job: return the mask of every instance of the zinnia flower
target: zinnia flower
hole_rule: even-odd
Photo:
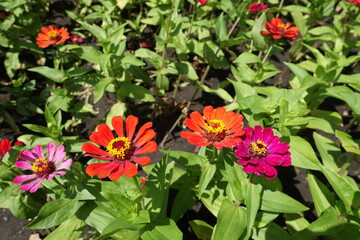
[[[71,35],[67,41],[67,43],[72,44],[78,44],[84,42],[84,39],[77,35],[73,34],[74,35]]]
[[[190,114],[190,118],[185,118],[185,125],[193,131],[186,131],[181,133],[180,136],[187,139],[190,144],[198,145],[197,147],[212,145],[220,150],[224,147],[229,148],[233,147],[243,139],[239,138],[244,134],[243,128],[243,116],[230,111],[226,113],[226,109],[223,107],[219,107],[215,109],[211,106],[206,106],[203,110],[203,116],[197,111],[195,111]]]
[[[47,27],[49,28],[43,27],[41,29],[41,33],[39,33],[36,39],[36,44],[41,48],[45,48],[51,45],[57,45],[69,39],[69,34],[66,28],[63,27],[59,29],[59,28],[51,26]]]
[[[268,9],[268,6],[263,3],[253,3],[253,5],[252,3],[247,11],[248,12],[258,12],[262,10]]]
[[[255,128],[248,127],[244,129],[246,134],[243,138],[243,141],[238,143],[235,149],[235,156],[238,158],[237,163],[241,164],[244,172],[249,173],[254,173],[257,175],[264,175],[267,179],[271,179],[277,177],[277,170],[273,167],[278,166],[291,166],[291,153],[288,151],[290,147],[287,143],[278,142],[280,141],[279,137],[275,136],[271,128],[266,128],[264,129],[260,126],[255,126]]]
[[[10,15],[10,12],[4,10],[0,10],[0,20],[4,19]]]
[[[360,6],[360,0],[348,0],[346,1],[351,2],[359,6]]]
[[[299,35],[298,33],[299,29],[295,26],[291,26],[291,23],[283,23],[281,19],[279,18],[273,18],[270,22],[266,22],[265,26],[268,31],[261,31],[262,35],[263,34],[269,35],[268,34],[272,35],[273,39],[278,39],[282,37],[292,40],[293,40]]]
[[[31,170],[33,173],[29,175],[21,175],[16,177],[13,181],[14,184],[20,184],[26,181],[33,180],[22,185],[21,184],[20,190],[26,191],[30,191],[32,193],[37,191],[40,185],[45,179],[50,180],[57,175],[63,176],[68,172],[64,171],[57,171],[59,170],[71,167],[72,163],[72,159],[68,159],[64,161],[66,153],[63,145],[56,147],[56,143],[47,143],[46,156],[43,153],[43,147],[40,145],[35,146],[35,148],[31,150],[24,151],[21,156],[19,160],[14,165],[20,169]]]
[[[108,161],[105,163],[94,163],[87,166],[86,173],[91,176],[96,175],[100,178],[104,178],[108,176],[112,180],[118,180],[123,174],[127,177],[132,177],[138,173],[138,169],[134,163],[142,165],[146,165],[150,163],[151,159],[145,156],[137,157],[136,155],[153,152],[157,150],[157,145],[155,141],[151,141],[156,135],[155,131],[151,128],[153,123],[149,122],[143,125],[139,130],[135,138],[133,138],[138,121],[137,117],[131,115],[127,117],[125,124],[126,137],[123,130],[123,120],[121,116],[116,116],[112,118],[112,125],[117,136],[115,137],[107,124],[102,124],[98,126],[97,132],[92,133],[89,138],[93,142],[105,148],[104,150],[91,143],[86,143],[82,146],[82,150],[86,152],[85,156],[90,156],[99,160]]]
[[[201,5],[205,5],[206,4],[208,0],[195,0],[196,2],[200,2]]]
[[[151,41],[147,40],[148,41],[143,41],[139,43],[140,47],[143,48],[150,48],[151,46]]]

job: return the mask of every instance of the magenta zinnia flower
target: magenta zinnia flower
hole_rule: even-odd
[[[81,37],[77,35],[73,34],[74,35],[71,35],[67,41],[67,43],[72,44],[76,44],[74,45],[84,42],[84,39]]]
[[[348,0],[346,1],[351,2],[359,6],[360,6],[360,0]]]
[[[254,173],[257,175],[264,175],[267,179],[271,179],[277,177],[277,170],[273,167],[278,166],[291,166],[291,153],[287,150],[291,147],[286,143],[279,142],[280,138],[274,135],[272,128],[266,128],[264,129],[260,126],[255,126],[255,128],[248,127],[244,129],[245,135],[242,142],[237,143],[235,150],[235,156],[238,158],[237,163],[241,164],[244,172],[249,173]]]
[[[32,193],[37,191],[40,185],[45,179],[50,180],[57,175],[63,176],[68,172],[64,171],[57,171],[62,169],[69,168],[72,164],[72,159],[68,159],[64,161],[66,153],[62,144],[56,148],[55,143],[48,143],[46,151],[47,158],[43,153],[43,147],[40,145],[35,146],[35,148],[29,151],[29,150],[23,152],[19,160],[15,164],[15,166],[21,169],[27,170],[31,170],[34,174],[26,175],[21,175],[16,177],[13,181],[14,184],[20,184],[29,180],[33,180],[21,185],[20,190],[26,191],[30,191]]]
[[[263,3],[253,3],[253,5],[252,3],[247,11],[248,12],[258,12],[262,10],[268,9],[268,6]]]
[[[196,2],[200,2],[201,5],[205,5],[206,4],[208,0],[195,0]]]

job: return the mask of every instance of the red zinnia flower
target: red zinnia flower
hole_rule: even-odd
[[[248,127],[244,129],[246,134],[243,138],[243,141],[238,143],[234,152],[238,159],[237,163],[241,164],[244,172],[249,173],[254,173],[257,175],[263,175],[269,179],[275,178],[277,175],[277,171],[274,166],[291,166],[291,153],[287,150],[291,147],[286,143],[279,142],[280,138],[274,135],[273,130],[270,128],[261,129],[263,128],[260,126],[255,126],[255,128]]]
[[[348,0],[346,1],[351,2],[359,6],[360,6],[360,0]]]
[[[6,139],[4,139],[0,141],[0,161],[1,161],[5,154],[10,150],[12,146],[10,140]],[[19,145],[25,145],[22,142],[16,141],[14,145],[14,146]],[[20,157],[20,154],[19,155]]]
[[[148,41],[143,41],[139,43],[140,47],[143,48],[150,48],[151,46],[151,41],[147,40]]]
[[[268,6],[263,3],[253,3],[253,5],[252,3],[247,11],[248,12],[258,12],[262,10],[268,9]]]
[[[157,145],[155,141],[151,141],[156,135],[155,131],[151,128],[153,123],[149,122],[143,125],[139,130],[135,138],[133,138],[138,121],[137,117],[131,115],[127,117],[125,125],[126,132],[126,136],[124,135],[123,128],[123,120],[121,116],[115,116],[112,120],[112,125],[116,133],[117,137],[115,138],[110,128],[107,124],[102,124],[98,126],[97,132],[92,133],[89,138],[93,142],[105,148],[104,150],[91,143],[86,143],[82,146],[82,150],[86,152],[85,156],[89,156],[108,162],[104,163],[94,163],[87,166],[86,173],[91,176],[96,175],[100,178],[104,178],[108,176],[112,180],[118,180],[123,174],[127,177],[132,177],[137,174],[138,171],[136,166],[133,162],[142,165],[146,165],[150,163],[151,159],[145,156],[137,157],[135,155],[153,152],[157,150]]]
[[[36,39],[36,44],[41,48],[45,48],[51,45],[57,45],[65,41],[69,38],[69,34],[66,28],[63,27],[59,29],[59,28],[51,26],[48,27],[50,28],[42,27],[41,29],[41,33],[39,33]]]
[[[283,23],[281,19],[279,18],[274,18],[270,21],[272,22],[266,22],[266,24],[265,26],[268,31],[261,31],[262,34],[271,34],[273,38],[274,39],[278,39],[282,37],[292,40],[293,40],[299,35],[298,32],[299,28],[295,26],[291,26],[291,23]]]
[[[190,114],[190,118],[186,118],[185,121],[186,126],[194,131],[186,131],[181,133],[180,136],[187,139],[189,143],[196,145],[198,147],[212,145],[218,149],[222,149],[223,147],[230,148],[235,146],[237,142],[241,141],[240,135],[241,137],[244,133],[243,128],[243,116],[230,111],[226,113],[226,109],[223,107],[219,107],[214,110],[212,106],[206,106],[203,110],[203,116],[197,111],[195,111]]]
[[[201,5],[205,5],[206,4],[208,0],[194,0],[201,3]]]

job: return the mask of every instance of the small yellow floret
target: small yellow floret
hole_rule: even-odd
[[[55,38],[58,34],[58,32],[54,30],[50,31],[46,34],[51,38]]]
[[[205,124],[206,129],[207,133],[211,133],[218,134],[223,132],[226,131],[226,127],[222,120],[211,120],[210,119],[209,124]]]
[[[119,158],[124,158],[125,156],[126,151],[131,148],[131,143],[128,139],[127,137],[119,137],[110,141],[106,149],[111,155],[116,157]],[[113,147],[114,143],[119,142],[123,142],[123,146],[121,148]]]
[[[48,168],[49,164],[48,166],[48,160],[43,158],[39,159],[38,159],[33,163],[32,167],[32,171],[36,173],[41,172]]]
[[[259,140],[255,141],[257,142],[251,142],[251,149],[254,154],[259,155],[266,155],[267,151],[266,146],[267,148],[267,143],[266,145],[263,141]]]

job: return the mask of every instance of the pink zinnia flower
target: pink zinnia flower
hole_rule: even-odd
[[[71,35],[67,41],[67,43],[72,44],[78,44],[84,42],[84,39],[77,35],[73,34],[74,35]]]
[[[50,180],[57,175],[63,176],[68,172],[64,171],[57,171],[62,169],[69,168],[72,164],[72,159],[68,159],[64,161],[66,153],[62,144],[56,148],[55,143],[48,143],[46,151],[47,158],[43,153],[43,147],[40,145],[35,146],[35,148],[29,151],[29,150],[23,152],[19,160],[15,164],[15,166],[21,169],[27,170],[31,170],[34,174],[26,175],[21,175],[16,177],[13,181],[14,184],[20,184],[29,180],[33,180],[21,185],[20,190],[25,191],[30,191],[32,193],[37,191],[40,185],[45,179]]]
[[[277,177],[277,170],[273,167],[278,166],[291,166],[291,153],[287,150],[291,147],[286,143],[279,142],[280,138],[274,135],[272,128],[266,128],[264,129],[260,126],[255,126],[255,128],[248,127],[244,129],[245,135],[242,142],[237,143],[235,150],[235,155],[238,159],[237,163],[241,164],[244,172],[249,173],[254,173],[257,175],[264,175],[267,179],[271,179]]]
[[[359,6],[360,6],[360,0],[348,0],[346,1],[351,2]]]
[[[263,3],[253,3],[253,5],[252,3],[247,11],[248,12],[258,12],[262,10],[268,9],[268,6]]]
[[[0,161],[1,161],[5,154],[11,149],[12,145],[10,141],[11,140],[5,139],[4,139],[0,141]],[[25,145],[22,142],[16,141],[14,145],[14,146],[19,145]],[[20,157],[20,154],[19,155]]]
[[[208,0],[195,0],[196,2],[200,2],[201,5],[205,5],[206,4]]]

